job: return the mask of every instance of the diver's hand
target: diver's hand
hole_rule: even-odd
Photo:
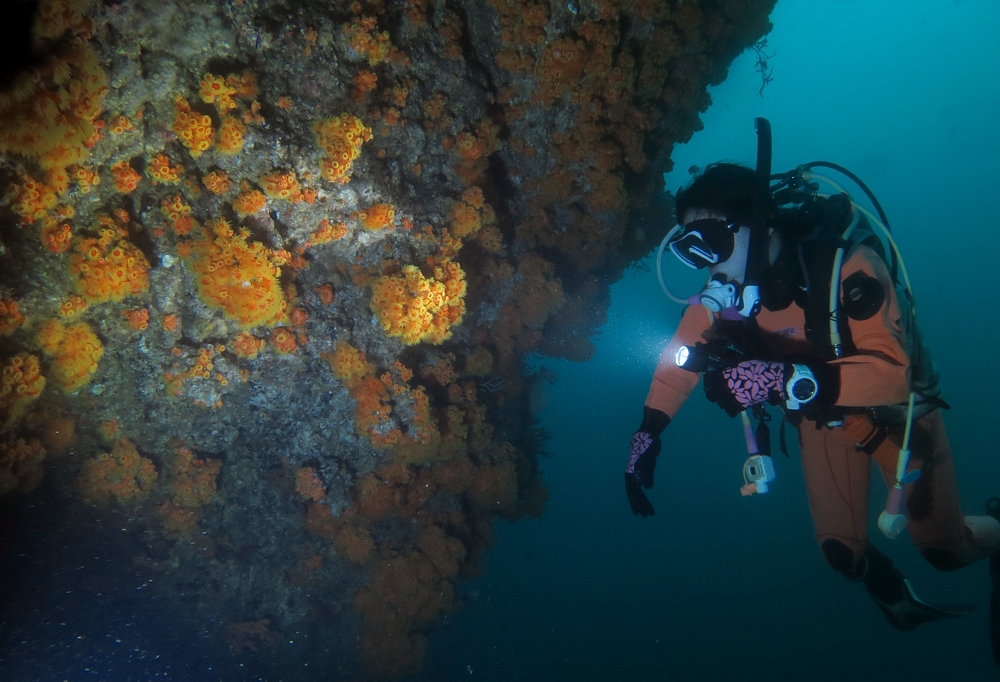
[[[656,458],[660,452],[661,444],[658,436],[645,431],[637,431],[632,436],[628,463],[625,474],[625,486],[628,499],[634,515],[639,515],[645,518],[656,513],[642,489],[648,489],[653,487]]]
[[[766,402],[776,403],[786,400],[785,389],[786,365],[782,363],[753,360],[747,360],[735,366],[704,373],[703,384],[706,396],[712,402],[720,406],[732,417],[752,406]]]

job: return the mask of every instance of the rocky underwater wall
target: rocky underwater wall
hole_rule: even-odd
[[[338,656],[357,647],[359,666],[373,676],[396,677],[420,670],[428,628],[456,606],[454,580],[475,575],[494,518],[540,514],[546,497],[536,459],[543,441],[528,408],[533,381],[522,361],[531,353],[586,361],[608,305],[608,286],[663,238],[671,208],[661,183],[674,143],[689,139],[734,56],[767,33],[774,0],[486,0],[358,2],[41,0],[33,27],[36,61],[6,82],[0,97],[0,484],[7,510],[40,494],[71,510],[81,527],[97,516],[134,536],[134,556],[121,558],[157,576],[157,589],[175,595],[234,650],[269,656],[281,634],[311,626]]]

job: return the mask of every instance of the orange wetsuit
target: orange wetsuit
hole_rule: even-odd
[[[946,570],[969,564],[996,551],[1000,545],[1000,526],[991,517],[966,517],[961,513],[951,452],[940,409],[936,409],[915,420],[911,438],[912,466],[922,470],[922,477],[907,489],[908,531],[915,545],[934,566]],[[827,363],[839,367],[841,389],[834,405],[850,409],[896,404],[907,401],[910,388],[910,363],[906,351],[907,341],[896,296],[885,263],[869,248],[861,245],[850,256],[841,271],[841,282],[859,271],[880,281],[886,295],[879,312],[864,320],[846,318],[855,352]],[[810,507],[820,545],[831,539],[841,542],[859,558],[867,543],[869,482],[871,457],[858,449],[856,440],[842,427],[826,427],[804,418],[797,429]],[[697,383],[700,375],[678,368],[673,359],[678,347],[703,341],[713,322],[704,306],[692,305],[687,309],[673,338],[662,352],[645,405],[674,417]],[[805,318],[804,310],[794,302],[782,311],[762,310],[756,320],[771,356],[767,360],[817,357],[803,330]],[[895,461],[878,461],[885,480],[895,481]]]

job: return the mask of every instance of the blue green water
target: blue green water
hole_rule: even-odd
[[[815,543],[797,455],[776,460],[777,478],[767,496],[739,497],[744,447],[738,426],[696,392],[667,431],[651,497],[658,514],[649,520],[631,516],[621,478],[630,434],[637,427],[656,356],[678,321],[680,310],[660,293],[653,273],[627,274],[613,289],[613,303],[593,359],[585,364],[543,361],[560,375],[540,399],[552,457],[542,462],[551,498],[542,519],[499,525],[483,578],[469,587],[469,604],[432,638],[424,680],[584,681],[589,680],[742,680],[996,679],[987,633],[988,578],[985,562],[945,575],[927,565],[904,536],[892,542],[871,534],[928,600],[977,602],[981,608],[970,616],[902,633],[890,628],[860,585],[849,583],[826,566]],[[847,166],[868,183],[884,205],[911,273],[922,330],[942,372],[946,398],[954,408],[946,415],[965,512],[980,514],[985,498],[1000,494],[1000,456],[996,453],[997,304],[1000,198],[996,185],[1000,104],[1000,7],[994,2],[780,1],[769,40],[774,81],[758,96],[761,80],[750,52],[735,62],[725,83],[713,89],[704,131],[676,150],[667,185],[673,191],[688,180],[687,168],[722,159],[754,164],[753,116],[767,116],[774,127],[774,171],[821,158]],[[876,480],[872,494],[873,521],[886,493]]]

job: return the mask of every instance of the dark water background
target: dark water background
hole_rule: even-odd
[[[543,426],[553,434],[544,468],[551,497],[543,519],[500,525],[473,603],[451,618],[451,628],[433,636],[425,680],[516,680],[541,682],[619,680],[993,680],[1000,674],[992,665],[987,632],[988,577],[985,562],[948,574],[936,573],[915,551],[906,536],[886,541],[873,525],[886,494],[880,480],[873,483],[871,535],[929,600],[978,602],[980,609],[971,616],[902,633],[890,628],[860,585],[848,583],[825,565],[815,543],[798,456],[776,459],[777,477],[769,494],[745,500],[738,495],[745,449],[738,425],[696,392],[666,432],[651,497],[658,514],[646,520],[631,515],[621,483],[629,435],[640,423],[642,405],[659,349],[675,328],[681,309],[664,298],[652,273],[628,274],[614,287],[612,307],[592,360],[584,364],[543,361],[560,375],[544,396]],[[1000,214],[997,165],[1000,112],[1000,6],[997,2],[779,0],[768,45],[774,79],[760,96],[755,54],[747,53],[733,64],[727,81],[712,91],[713,105],[703,117],[706,129],[674,152],[675,170],[666,180],[671,191],[689,181],[688,167],[724,159],[754,165],[753,116],[767,116],[774,127],[774,172],[819,159],[843,164],[865,180],[883,203],[910,271],[922,330],[944,377],[945,396],[954,409],[946,415],[965,512],[980,513],[986,497],[1000,494],[1000,453],[996,452],[997,302]]]

